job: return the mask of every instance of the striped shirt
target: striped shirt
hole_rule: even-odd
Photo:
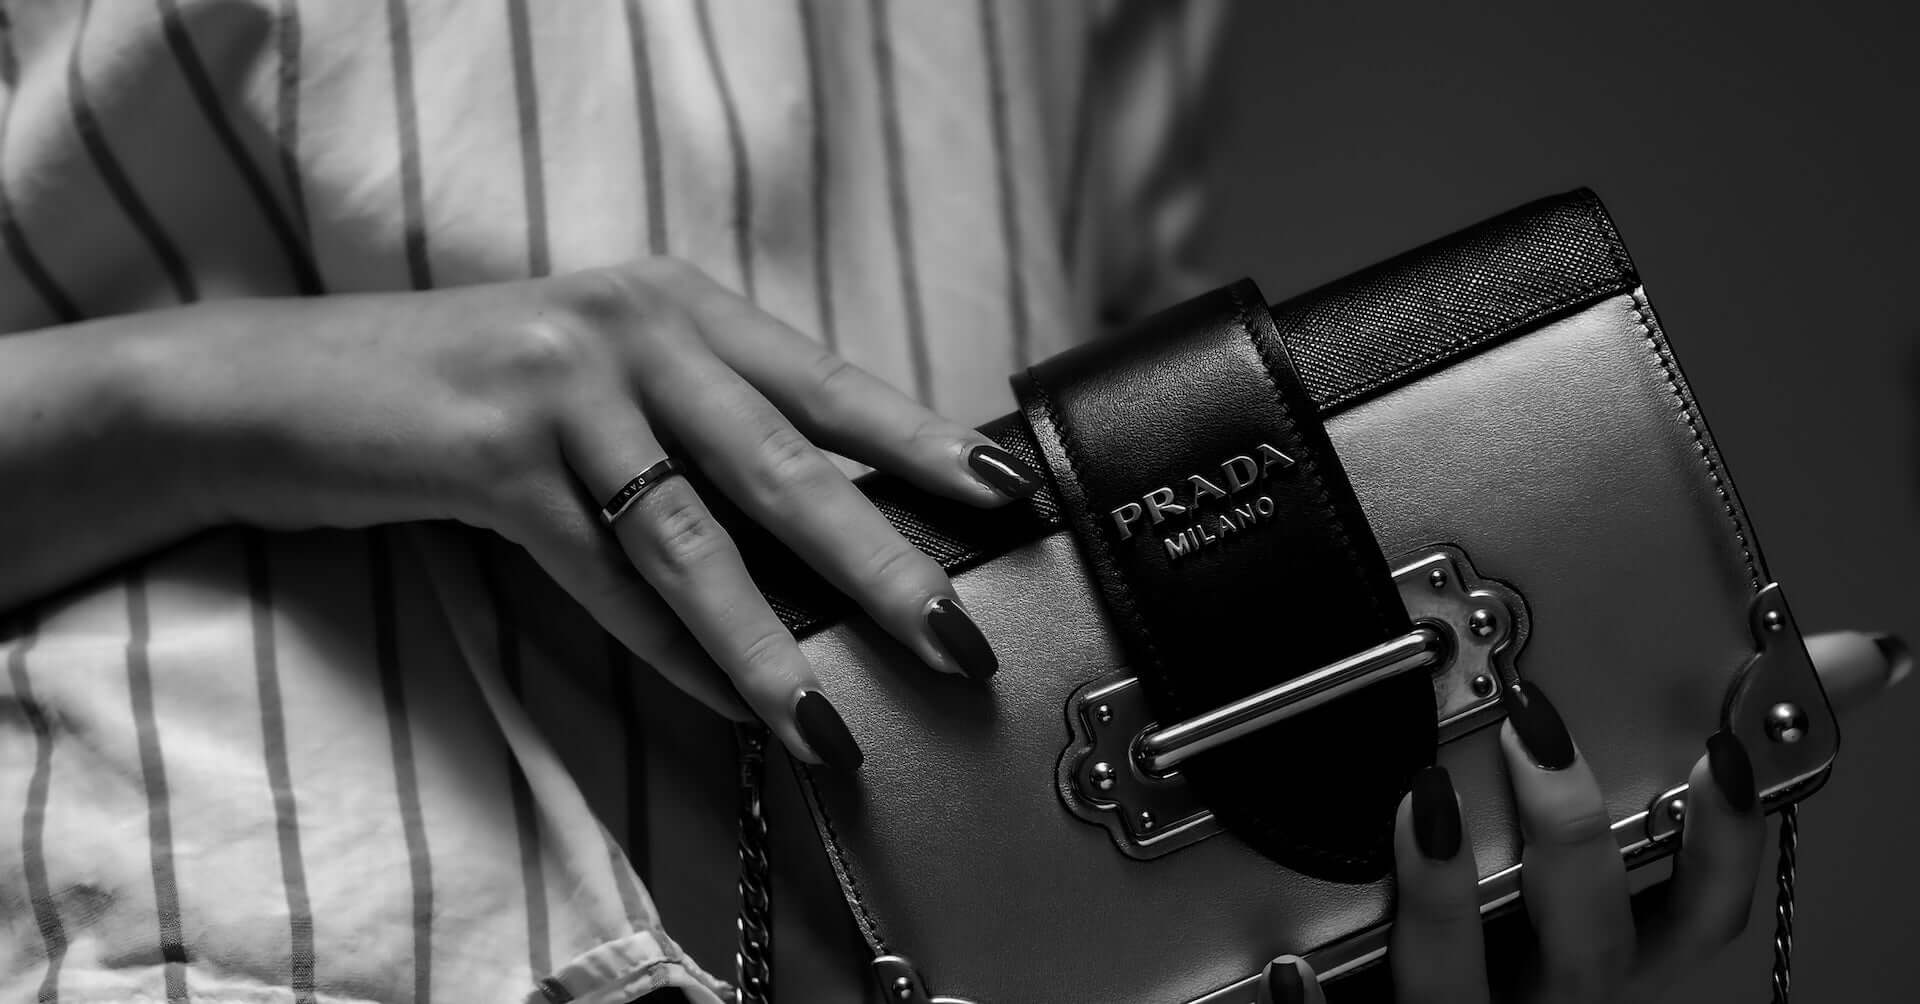
[[[558,273],[648,255],[678,256],[955,419],[981,421],[1010,407],[1005,374],[1180,291],[1179,253],[1199,214],[1195,106],[1223,10],[1203,1],[876,0],[14,0],[0,11],[0,333],[221,297],[422,289]],[[215,530],[8,614],[0,646],[0,999],[52,1001],[628,1001],[667,985],[707,1002],[727,991],[666,934],[645,879],[677,863],[648,847],[679,801],[639,768],[644,726],[670,725],[659,684],[509,544],[450,524],[345,531]]]

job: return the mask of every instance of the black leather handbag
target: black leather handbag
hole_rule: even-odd
[[[984,431],[1050,479],[1031,501],[981,513],[872,475],[860,485],[905,536],[940,561],[1003,660],[990,688],[929,672],[770,540],[741,540],[760,582],[872,755],[858,773],[763,767],[763,742],[743,738],[741,981],[742,999],[799,1001],[1010,1002],[1045,1001],[1250,1002],[1263,965],[1281,953],[1303,954],[1328,979],[1376,962],[1385,953],[1392,816],[1415,771],[1437,760],[1449,767],[1470,822],[1486,913],[1518,899],[1518,837],[1495,738],[1509,684],[1524,677],[1551,693],[1604,787],[1621,853],[1637,868],[1674,850],[1689,769],[1706,734],[1730,728],[1749,749],[1764,807],[1782,812],[1781,919],[1790,923],[1795,804],[1825,781],[1838,745],[1836,722],[1720,454],[1612,223],[1590,191],[1536,202],[1271,308],[1245,280],[1162,312],[1125,336],[1080,346],[1013,378],[1021,410]],[[1777,992],[1783,1000],[1790,929],[1777,938]]]

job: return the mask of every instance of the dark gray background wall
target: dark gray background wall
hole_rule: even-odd
[[[1217,211],[1204,257],[1219,271],[1253,275],[1276,300],[1540,194],[1584,184],[1595,187],[1614,213],[1750,509],[1775,575],[1786,583],[1798,618],[1811,629],[1851,626],[1890,628],[1920,642],[1920,306],[1912,295],[1919,273],[1920,5],[1901,3],[1340,3],[1242,3],[1221,72],[1228,103],[1215,163]],[[1802,1001],[1914,1001],[1920,922],[1920,679],[1849,720],[1837,775],[1804,811],[1796,986]],[[1672,999],[1709,1003],[1763,1000],[1772,919],[1768,894],[1739,944],[1676,988]]]

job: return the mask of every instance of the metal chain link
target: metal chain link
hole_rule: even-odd
[[[1791,964],[1794,916],[1794,903],[1797,866],[1798,805],[1789,805],[1780,813],[1779,852],[1776,874],[1777,890],[1775,909],[1775,931],[1773,945],[1772,1004],[1788,1004],[1791,991]]]
[[[762,788],[768,732],[758,724],[736,726],[740,780],[740,801],[737,849],[740,865],[738,884],[737,943],[735,978],[738,1004],[772,1004],[772,962],[771,883],[768,853],[768,831],[762,803]]]

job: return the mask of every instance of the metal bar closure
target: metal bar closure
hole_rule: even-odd
[[[1067,700],[1066,715],[1071,734],[1058,766],[1058,789],[1067,809],[1087,822],[1106,827],[1120,852],[1142,860],[1163,856],[1219,833],[1221,824],[1189,788],[1183,769],[1189,761],[1268,729],[1281,732],[1300,727],[1319,707],[1401,675],[1429,680],[1441,744],[1498,720],[1500,695],[1518,676],[1516,660],[1531,630],[1525,599],[1508,584],[1481,577],[1466,553],[1454,546],[1432,545],[1398,560],[1392,576],[1413,627],[1412,631],[1217,708],[1163,726],[1151,711],[1141,680],[1124,669],[1083,685]]]
[[[1013,382],[1026,420],[1151,713],[1150,722],[1222,721],[1221,712],[1413,630],[1387,566],[1258,289],[1244,281],[1176,306],[1121,337],[1088,343],[1039,364]],[[1319,693],[1283,730],[1195,724],[1200,746],[1175,744],[1182,777],[1200,806],[1251,847],[1289,868],[1332,881],[1373,881],[1390,868],[1393,812],[1416,771],[1433,760],[1436,731],[1432,688],[1420,674],[1382,673],[1366,680],[1304,681],[1286,693]],[[1285,790],[1276,788],[1274,764],[1289,764]]]
[[[1300,714],[1399,673],[1438,666],[1446,650],[1445,638],[1433,627],[1419,626],[1409,633],[1237,701],[1141,737],[1136,754],[1149,771],[1161,775],[1176,768],[1191,757]]]

